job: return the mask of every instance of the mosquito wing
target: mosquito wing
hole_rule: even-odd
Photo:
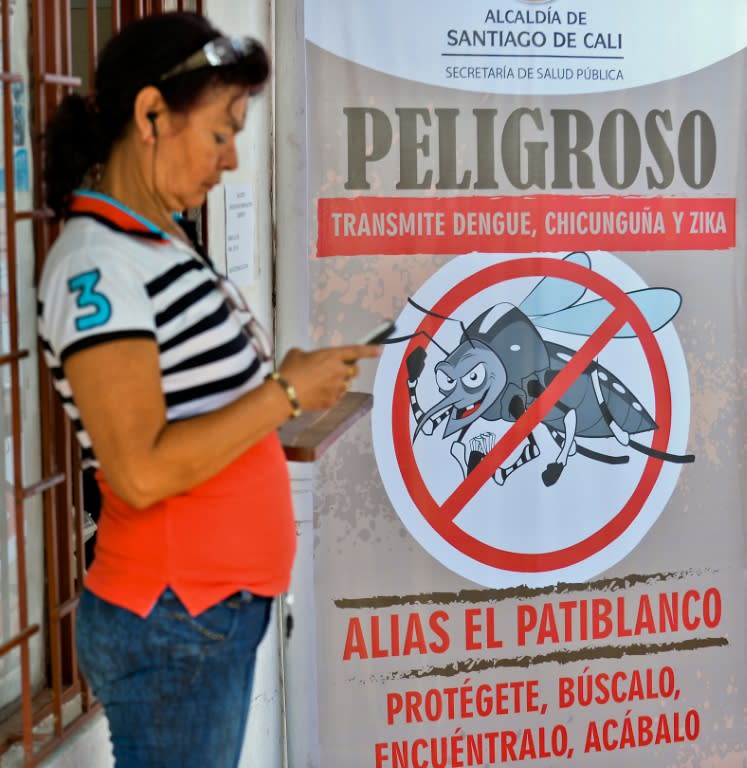
[[[612,312],[612,305],[606,300],[600,298],[565,308],[552,314],[531,318],[534,325],[543,328],[577,335],[590,336]],[[657,331],[673,319],[681,307],[682,297],[676,290],[667,288],[646,288],[627,293],[645,317],[653,333]],[[634,338],[636,334],[627,322],[615,336],[615,338]]]
[[[552,277],[546,277],[540,280],[518,307],[528,317],[537,317],[554,313],[576,304],[583,296],[586,290],[583,286],[568,280]],[[591,264],[589,256],[584,252],[573,252],[564,257],[563,261],[590,268]]]

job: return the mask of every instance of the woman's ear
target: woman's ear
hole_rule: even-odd
[[[134,106],[134,121],[137,134],[144,144],[154,144],[158,137],[158,116],[167,110],[166,104],[159,90],[154,86],[147,86],[140,90],[135,99]]]

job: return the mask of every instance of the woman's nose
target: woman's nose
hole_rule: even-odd
[[[221,170],[235,170],[238,166],[238,154],[234,138],[232,138],[225,147],[220,159]]]

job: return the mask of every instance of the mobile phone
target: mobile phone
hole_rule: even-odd
[[[392,334],[395,329],[395,325],[393,321],[389,320],[385,320],[376,326],[367,333],[362,336],[356,343],[363,345],[370,344],[380,344]]]

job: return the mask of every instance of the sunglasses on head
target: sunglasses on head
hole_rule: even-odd
[[[159,81],[163,81],[180,74],[207,67],[227,66],[235,63],[241,59],[250,56],[257,49],[261,47],[257,41],[250,37],[240,38],[221,36],[211,40],[200,49],[178,64],[170,69],[160,76]]]

